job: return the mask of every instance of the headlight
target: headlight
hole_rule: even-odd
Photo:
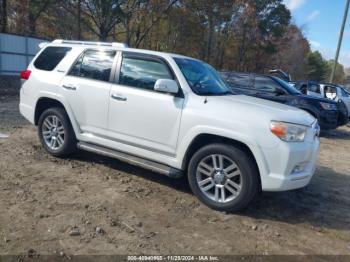
[[[337,110],[337,105],[332,103],[322,102],[319,103],[322,108],[326,110]]]
[[[288,142],[300,142],[304,141],[305,135],[306,135],[307,127],[302,125],[287,123],[283,122],[271,121],[270,128],[272,133],[274,134],[282,140]]]

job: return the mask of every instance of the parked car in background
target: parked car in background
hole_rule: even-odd
[[[350,111],[350,95],[349,91],[345,89],[345,88],[335,84],[324,83],[320,83],[312,81],[299,81],[295,83],[294,87],[304,94],[320,98],[325,98],[336,101],[337,102],[342,101],[345,105],[349,113]]]
[[[211,66],[199,60],[179,55],[129,48],[120,43],[99,43],[56,40],[44,47],[21,75],[23,82],[20,94],[20,111],[30,122],[38,127],[38,135],[43,147],[53,156],[62,157],[72,154],[77,148],[119,159],[174,178],[186,175],[193,193],[204,203],[212,208],[223,211],[236,211],[248,205],[258,191],[282,191],[304,187],[309,183],[314,172],[319,146],[319,127],[317,121],[310,115],[299,109],[242,95],[234,95],[231,89]]]
[[[241,73],[224,71],[226,72],[220,72],[223,78],[231,87],[235,93],[249,95],[297,107],[306,111],[316,118],[318,120],[322,130],[334,129],[347,123],[348,115],[347,109],[340,103],[323,98],[320,98],[304,95],[290,84],[287,82],[279,78],[274,76],[249,73]]]

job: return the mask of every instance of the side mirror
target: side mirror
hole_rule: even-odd
[[[160,79],[155,82],[154,90],[155,90],[159,92],[167,93],[171,93],[175,94],[178,93],[179,89],[177,82],[175,80],[167,79]]]

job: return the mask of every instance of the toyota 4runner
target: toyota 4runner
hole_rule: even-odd
[[[190,187],[201,201],[213,209],[224,211],[236,211],[246,206],[254,197],[258,191],[284,191],[306,186],[312,177],[319,148],[319,127],[316,119],[309,114],[296,108],[249,96],[232,94],[231,90],[211,66],[199,60],[179,55],[130,48],[120,43],[108,43],[55,40],[51,43],[43,43],[39,52],[26,70],[21,72],[20,111],[30,122],[38,127],[38,135],[43,146],[52,156],[65,157],[80,149],[119,159],[171,177],[187,175]]]

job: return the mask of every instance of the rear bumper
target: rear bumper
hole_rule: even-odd
[[[263,149],[264,158],[265,158],[267,169],[267,174],[261,174],[262,191],[286,191],[304,187],[308,185],[315,171],[316,163],[320,144],[318,136],[312,143],[308,142],[300,143],[281,143],[281,145],[274,149]]]
[[[23,87],[20,91],[20,101],[19,108],[21,115],[27,119],[30,123],[34,124],[34,109],[33,107],[29,105],[29,100],[28,96],[26,96],[23,92]]]

